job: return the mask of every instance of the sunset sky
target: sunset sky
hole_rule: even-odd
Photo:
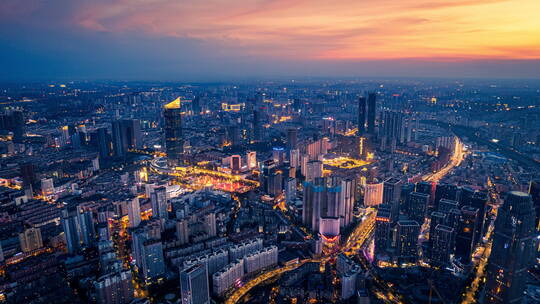
[[[462,77],[509,77],[540,78],[540,0],[336,0],[332,1],[306,0],[0,0],[0,79],[93,79],[220,80],[268,76],[362,76],[385,77],[389,76]]]

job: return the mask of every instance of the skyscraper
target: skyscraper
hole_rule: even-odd
[[[252,139],[253,141],[257,141],[261,140],[261,125],[260,127],[261,121],[260,113],[258,110],[254,110],[253,112],[252,131]]]
[[[141,221],[140,206],[139,198],[138,197],[134,197],[134,198],[128,201],[128,211],[129,227],[137,227],[140,223]]]
[[[455,237],[454,229],[450,227],[443,225],[438,224],[430,236],[430,240],[432,244],[431,255],[431,265],[436,266],[442,267],[450,264],[450,258],[454,251]]]
[[[529,194],[531,195],[533,202],[533,206],[534,204],[536,218],[535,221],[535,226],[537,230],[540,230],[540,180],[534,180],[530,182],[529,190]]]
[[[374,240],[375,240],[375,254],[379,255],[387,253],[388,247],[389,247],[392,234],[392,226],[391,219],[392,221],[391,214],[389,210],[390,209],[380,208],[385,205],[380,205],[376,216],[376,224]]]
[[[180,99],[178,96],[178,98],[164,106],[164,120],[165,142],[167,157],[167,159],[169,166],[175,166],[181,163],[181,160],[183,152],[183,143],[182,120],[182,115]]]
[[[181,304],[209,304],[210,300],[209,291],[208,274],[206,265],[201,263],[190,266],[180,272],[180,282],[181,300]]]
[[[478,213],[478,209],[468,206],[463,206],[461,210],[461,216],[458,223],[458,229],[456,235],[456,257],[460,259],[462,263],[466,265],[471,262],[471,256],[478,239],[479,239],[479,235],[477,235],[475,227],[476,227],[479,219]]]
[[[396,257],[398,263],[403,263],[416,262],[418,255],[418,239],[420,231],[420,226],[417,221],[405,220],[401,220],[397,222],[396,237]]]
[[[118,120],[112,122],[112,138],[114,155],[117,157],[124,157],[127,151],[127,138],[124,136],[125,134],[122,122]]]
[[[419,224],[424,222],[425,213],[427,209],[427,206],[429,202],[429,195],[423,193],[417,192],[413,192],[409,194],[408,204],[408,208],[406,212],[410,219],[417,221]]]
[[[78,218],[76,215],[70,214],[64,209],[64,214],[61,221],[63,227],[64,235],[68,252],[72,254],[77,252],[80,248],[80,234],[79,229]]]
[[[357,121],[358,128],[358,133],[359,137],[364,135],[366,130],[365,126],[366,120],[366,112],[367,106],[365,97],[359,97],[358,102],[358,123]]]
[[[287,130],[287,148],[290,150],[296,149],[297,148],[298,140],[298,130],[295,128],[291,128]]]
[[[485,302],[489,304],[503,304],[522,303],[524,296],[525,286],[528,274],[528,268],[533,260],[535,255],[535,214],[531,196],[526,193],[517,191],[512,191],[508,193],[503,205],[499,209],[497,218],[495,222],[492,250],[488,263],[487,269],[486,296]]]
[[[340,198],[342,189],[341,188],[340,179],[336,178],[315,178],[313,181],[304,183],[303,211],[302,218],[304,224],[314,231],[318,231],[321,217],[330,217],[339,218]]]
[[[370,135],[375,133],[375,127],[376,107],[376,93],[369,93],[368,96],[368,103],[367,124],[367,131]]]

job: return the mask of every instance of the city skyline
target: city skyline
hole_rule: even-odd
[[[314,2],[296,1],[258,1],[206,2],[161,0],[157,1],[25,1],[5,0],[0,5],[0,59],[4,68],[0,75],[1,80],[102,79],[204,81],[281,77],[368,77],[447,77],[538,78],[540,67],[540,19],[535,16],[540,9],[540,4],[533,0],[520,1],[520,6],[509,0],[465,1],[363,1]]]

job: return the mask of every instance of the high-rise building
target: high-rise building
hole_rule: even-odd
[[[382,125],[379,132],[381,136],[383,144],[383,150],[387,150],[393,153],[396,149],[398,144],[402,144],[406,142],[405,138],[404,117],[403,113],[397,111],[385,110],[382,114]]]
[[[376,221],[374,241],[375,243],[375,254],[378,255],[386,254],[390,245],[391,240],[392,236],[392,220],[391,213],[389,209],[381,208],[380,207],[385,205],[380,205],[376,217]]]
[[[446,184],[437,184],[436,188],[435,193],[434,205],[436,209],[439,209],[439,204],[442,199],[444,199],[452,201],[457,201],[458,199],[458,187],[454,185]]]
[[[339,214],[341,191],[341,180],[337,178],[315,178],[313,181],[304,183],[303,211],[302,218],[304,224],[314,231],[319,231],[319,225],[321,217],[330,217],[339,218]]]
[[[107,128],[101,127],[103,128],[98,128],[95,133],[95,140],[97,144],[99,153],[99,156],[101,161],[105,160],[109,158],[111,154],[111,142],[110,137],[107,131]]]
[[[392,209],[391,211],[394,219],[398,219],[396,218],[399,217],[401,199],[401,193],[402,181],[396,178],[389,178],[388,180],[384,181],[383,186],[383,193],[382,204],[390,205]]]
[[[138,197],[134,197],[134,198],[128,201],[128,213],[129,227],[136,227],[140,224],[141,220],[140,204],[139,199]]]
[[[375,128],[376,108],[376,93],[369,93],[367,102],[368,102],[367,124],[367,132],[370,134],[375,134]]]
[[[408,206],[406,213],[411,220],[415,220],[419,223],[423,223],[425,215],[429,201],[429,195],[424,193],[416,192],[409,193]]]
[[[405,220],[401,220],[397,222],[396,229],[396,256],[398,263],[415,263],[418,256],[418,239],[420,231],[420,226],[417,221]]]
[[[364,187],[364,206],[376,206],[381,204],[383,200],[383,197],[384,187],[383,183],[377,182],[373,183],[366,183]]]
[[[291,202],[295,200],[297,196],[297,182],[296,178],[288,178],[285,183],[285,196],[286,202]]]
[[[81,240],[83,245],[87,247],[90,247],[94,245],[96,241],[96,233],[94,223],[94,219],[92,211],[83,209],[78,206],[77,211],[78,221],[80,229]]]
[[[290,150],[296,149],[298,144],[298,129],[292,128],[291,128],[287,130],[287,148]]]
[[[307,164],[307,168],[305,178],[308,181],[314,180],[315,178],[319,178],[323,176],[323,164],[321,161],[317,160],[312,160],[314,161],[309,161]]]
[[[23,230],[25,231],[19,234],[19,238],[21,249],[23,252],[27,253],[43,247],[43,243],[40,229],[38,228],[30,228]]]
[[[535,212],[531,197],[528,193],[512,191],[508,194],[502,206],[498,211],[498,215],[495,222],[493,241],[490,258],[488,259],[485,303],[491,304],[514,303],[522,303],[528,275],[528,269],[533,261],[535,256],[536,250]]]
[[[255,141],[260,141],[261,139],[261,120],[260,113],[258,110],[254,110],[253,112],[252,131],[252,140]]]
[[[476,244],[480,236],[476,232],[475,228],[477,224],[479,216],[478,213],[478,209],[468,206],[463,206],[461,210],[461,216],[459,220],[457,233],[456,234],[456,257],[460,259],[462,263],[466,265],[470,263],[475,244]]]
[[[341,227],[345,227],[351,224],[353,219],[353,212],[356,199],[356,180],[353,178],[346,178],[341,181],[341,187],[339,208],[340,224]]]
[[[162,219],[168,219],[168,209],[167,192],[165,186],[159,186],[161,187],[156,187],[149,197],[151,197],[152,211],[152,217]]]
[[[536,218],[535,222],[535,226],[537,230],[540,230],[540,180],[534,180],[530,182],[529,190],[529,194],[531,195],[535,209]]]
[[[430,242],[432,243],[431,254],[431,265],[436,266],[443,267],[449,265],[451,256],[454,252],[455,240],[455,232],[453,228],[443,225],[438,224],[430,236]]]
[[[127,139],[125,135],[124,128],[122,122],[119,120],[117,120],[112,122],[112,138],[114,155],[117,157],[124,157],[127,151]]]
[[[365,97],[359,97],[358,100],[358,120],[357,124],[358,128],[358,133],[359,137],[364,135],[366,130],[365,126],[366,120],[366,112],[367,108],[366,99]]]
[[[132,280],[132,275],[131,271],[125,270],[106,274],[98,278],[94,283],[94,287],[96,291],[96,300],[98,304],[128,304],[134,299],[134,290]]]
[[[277,166],[273,160],[266,160],[261,165],[261,172],[260,177],[261,183],[261,187],[263,191],[272,196],[276,197],[282,193],[283,187],[283,177],[282,172]]]
[[[80,248],[81,244],[80,243],[80,233],[78,219],[77,215],[69,214],[67,210],[64,210],[62,220],[61,219],[62,224],[68,252],[72,254],[77,252]]]
[[[178,98],[164,106],[164,120],[165,142],[166,151],[167,155],[167,159],[169,166],[175,166],[181,163],[183,152],[183,143],[184,145],[182,126],[182,114],[180,98]]]
[[[249,151],[247,154],[247,166],[249,170],[255,169],[257,166],[257,156],[256,151]]]
[[[180,271],[180,284],[181,300],[181,304],[209,304],[210,302],[209,288],[208,275],[207,268],[205,264],[196,264]]]

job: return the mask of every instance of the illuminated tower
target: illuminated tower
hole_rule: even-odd
[[[515,191],[510,191],[503,205],[498,211],[498,215],[495,224],[493,242],[491,255],[489,259],[487,270],[486,294],[485,303],[492,304],[503,304],[522,303],[528,274],[528,269],[534,259],[535,251],[535,214],[531,196],[523,192]]]
[[[181,161],[183,150],[182,127],[181,115],[182,115],[181,109],[180,98],[178,98],[173,101],[169,103],[164,106],[164,117],[165,143],[166,147],[167,159],[169,166],[174,166],[178,165]]]
[[[363,136],[366,130],[365,128],[366,114],[366,110],[367,106],[365,97],[359,97],[358,102],[359,102],[358,107],[358,133],[356,133],[360,136]]]

